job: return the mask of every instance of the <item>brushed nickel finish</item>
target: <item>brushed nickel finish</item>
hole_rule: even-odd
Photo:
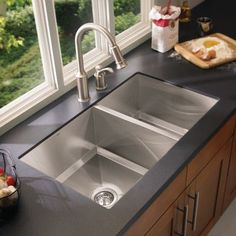
[[[95,30],[103,34],[108,41],[110,45],[111,51],[117,65],[117,69],[119,69],[123,68],[127,66],[127,64],[123,57],[119,48],[116,43],[115,39],[113,36],[107,29],[100,25],[93,23],[87,23],[83,25],[77,30],[75,37],[75,41],[76,55],[78,66],[78,71],[76,75],[77,84],[78,90],[78,100],[81,102],[86,102],[90,100],[88,85],[87,79],[88,79],[87,73],[85,72],[82,51],[82,39],[85,33],[90,30]],[[104,84],[103,89],[107,88]],[[101,86],[100,89],[101,91]]]

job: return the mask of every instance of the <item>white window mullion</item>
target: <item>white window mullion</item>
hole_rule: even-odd
[[[49,42],[47,26],[46,19],[46,15],[44,3],[44,0],[33,0],[32,3],[36,25],[37,32],[39,45],[41,57],[45,79],[46,82],[51,86],[55,88],[57,87],[57,84],[55,83],[53,66],[51,62],[51,58],[52,58],[50,46]]]
[[[146,24],[150,24],[149,13],[152,7],[154,6],[155,0],[141,0],[141,22]]]
[[[100,24],[100,3],[99,5],[100,1],[98,0],[91,0],[92,2],[92,6],[93,18],[93,22],[97,24]],[[102,49],[101,35],[99,34],[97,33],[99,32],[94,31],[95,33],[95,44],[97,49],[100,50]]]
[[[44,11],[40,11],[41,14],[45,13],[44,14],[41,18],[39,22],[37,22],[38,27],[42,27],[42,19],[44,22],[44,28],[40,29],[38,29],[39,41],[40,47],[42,48],[41,56],[42,54],[43,56],[42,59],[45,63],[45,67],[47,70],[45,74],[49,72],[47,67],[50,67],[51,71],[50,75],[51,77],[54,81],[58,89],[63,89],[64,85],[63,74],[63,66],[61,57],[59,37],[57,26],[55,11],[54,5],[55,6],[54,0],[41,0],[43,5],[44,5]],[[38,3],[41,2],[36,0],[34,4],[40,4]],[[42,33],[43,35],[41,38],[44,37],[44,38],[40,40],[40,36]],[[44,55],[45,53],[45,49],[48,55]],[[46,35],[46,40],[45,38]]]
[[[114,0],[105,0],[104,2],[105,6],[104,9],[106,12],[106,14],[104,14],[104,19],[102,19],[106,22],[104,22],[104,26],[115,36],[115,22],[114,13],[114,9],[113,4],[114,6]]]
[[[109,30],[113,35],[115,30],[114,27],[114,21],[113,4],[113,0],[92,0],[93,4],[93,11],[94,23],[96,23],[103,26]],[[96,32],[96,34],[98,42],[98,48],[103,52],[109,54],[109,50],[108,43],[104,36],[103,37],[100,33]]]

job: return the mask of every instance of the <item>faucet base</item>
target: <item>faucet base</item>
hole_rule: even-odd
[[[107,84],[106,83],[103,87],[99,86],[96,87],[97,92],[98,91],[102,91],[106,89],[107,88]]]
[[[78,73],[76,76],[78,92],[79,92],[78,96],[78,100],[81,102],[86,102],[90,100],[89,92],[88,87],[87,79],[87,75],[86,73],[82,74]]]
[[[90,99],[90,97],[85,99],[79,98],[78,96],[78,101],[81,102],[88,102]]]

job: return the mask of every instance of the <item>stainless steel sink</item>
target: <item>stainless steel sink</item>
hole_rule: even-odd
[[[159,127],[175,132],[183,136],[209,109],[215,105],[218,100],[201,94],[160,81],[140,74],[137,74],[128,81],[100,102],[99,104],[110,108],[132,117],[153,125]]]
[[[20,159],[24,162],[70,187],[102,206],[109,209],[147,173],[170,149],[217,101],[217,100],[141,75],[137,74],[97,104],[85,112],[39,145]]]
[[[85,112],[66,126],[24,156],[21,160],[33,167],[54,178],[93,200],[106,208],[110,208],[140,179],[157,161],[161,159],[168,150],[177,142],[178,137],[160,129],[144,124],[131,118],[130,119],[115,112],[100,106],[95,106]],[[113,200],[108,199],[111,195]]]

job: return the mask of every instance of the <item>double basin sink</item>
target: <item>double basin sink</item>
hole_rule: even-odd
[[[102,206],[109,209],[131,189],[178,141],[182,137],[203,117],[205,113],[215,105],[217,100],[189,90],[166,83],[138,73],[131,78],[95,105],[83,113],[20,159],[31,166],[52,177]]]

